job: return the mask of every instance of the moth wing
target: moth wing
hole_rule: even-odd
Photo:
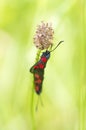
[[[39,65],[41,62],[41,60],[39,61],[33,65],[30,69],[30,72],[33,73],[35,73],[38,69],[39,71]]]
[[[37,94],[40,94],[42,90],[42,85],[44,77],[44,70],[41,70],[39,69],[35,71],[34,76],[35,86],[35,90]]]

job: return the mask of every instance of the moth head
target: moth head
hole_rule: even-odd
[[[41,57],[46,57],[48,60],[50,57],[50,51],[45,50],[47,51],[43,52],[43,53]]]

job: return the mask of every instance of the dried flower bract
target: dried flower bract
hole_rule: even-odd
[[[34,37],[34,43],[36,47],[42,50],[44,49],[48,49],[50,46],[50,45],[54,44],[52,43],[53,39],[54,30],[52,28],[51,24],[47,23],[41,22],[41,25],[38,25],[37,28],[36,33]]]

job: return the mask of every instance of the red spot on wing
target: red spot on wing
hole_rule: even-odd
[[[41,60],[42,62],[46,62],[47,60],[47,58],[46,57],[42,57]]]
[[[37,65],[33,67],[35,68],[33,69],[36,69],[40,67]]]
[[[35,91],[38,92],[39,92],[39,86],[35,86]]]
[[[45,68],[44,67],[44,66],[41,62],[39,65],[40,70],[41,69]]]
[[[35,78],[40,78],[39,74],[35,73]]]
[[[37,64],[39,65],[34,66],[34,69],[39,69],[37,68],[43,69],[44,67],[45,66],[41,63]]]
[[[40,84],[42,81],[43,80],[39,79],[34,82]]]

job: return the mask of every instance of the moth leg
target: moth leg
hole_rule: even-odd
[[[34,73],[34,67],[31,67],[30,70],[31,73]]]

